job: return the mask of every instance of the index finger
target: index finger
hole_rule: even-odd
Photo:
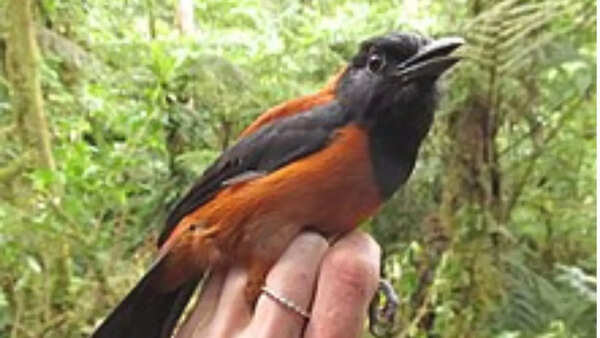
[[[380,249],[377,243],[368,235],[359,231],[355,231],[341,238],[327,253],[322,264],[310,320],[305,332],[305,337],[311,338],[328,337],[358,337],[362,335],[368,306],[377,288],[379,279]]]

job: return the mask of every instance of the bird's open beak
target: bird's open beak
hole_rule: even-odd
[[[415,55],[398,66],[395,76],[399,77],[402,82],[406,83],[419,78],[437,78],[461,59],[455,56],[448,56],[457,48],[464,44],[464,40],[459,37],[449,37],[436,40],[425,46]]]

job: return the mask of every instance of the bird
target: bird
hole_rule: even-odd
[[[156,259],[142,278],[92,334],[92,338],[119,337],[139,338],[159,338],[170,337],[187,303],[205,274],[212,269],[241,264],[249,272],[244,296],[250,305],[259,297],[267,273],[294,237],[304,230],[313,230],[330,239],[351,231],[363,221],[376,214],[384,202],[405,183],[413,171],[420,147],[431,127],[440,97],[439,78],[461,59],[451,53],[465,42],[459,37],[430,38],[417,33],[392,32],[369,38],[361,42],[355,55],[323,88],[315,93],[285,102],[268,110],[242,131],[237,142],[224,151],[207,169],[170,212],[158,241],[159,251]]]

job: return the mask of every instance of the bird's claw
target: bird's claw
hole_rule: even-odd
[[[383,279],[380,280],[378,289],[374,298],[369,307],[369,329],[372,334],[377,337],[382,336],[385,332],[389,332],[393,326],[396,313],[399,303],[399,298],[389,281]],[[380,305],[380,300],[383,294],[384,298],[385,296],[383,305]]]

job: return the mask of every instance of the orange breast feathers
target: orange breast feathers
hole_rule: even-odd
[[[356,227],[359,222],[375,213],[381,204],[381,198],[375,184],[369,156],[367,134],[358,126],[351,124],[339,129],[329,145],[320,151],[292,163],[263,177],[240,183],[222,190],[215,198],[183,219],[163,247],[175,261],[180,259],[184,261],[196,256],[199,266],[217,265],[249,257],[267,260],[278,257],[294,236],[304,228],[312,228],[326,235],[331,235],[348,231]]]
[[[322,89],[315,93],[287,101],[276,106],[268,110],[260,116],[243,131],[240,135],[240,137],[245,137],[253,133],[261,127],[277,119],[293,115],[302,112],[307,111],[317,106],[327,103],[335,98],[335,91],[339,80],[346,69],[345,67],[332,77]]]

